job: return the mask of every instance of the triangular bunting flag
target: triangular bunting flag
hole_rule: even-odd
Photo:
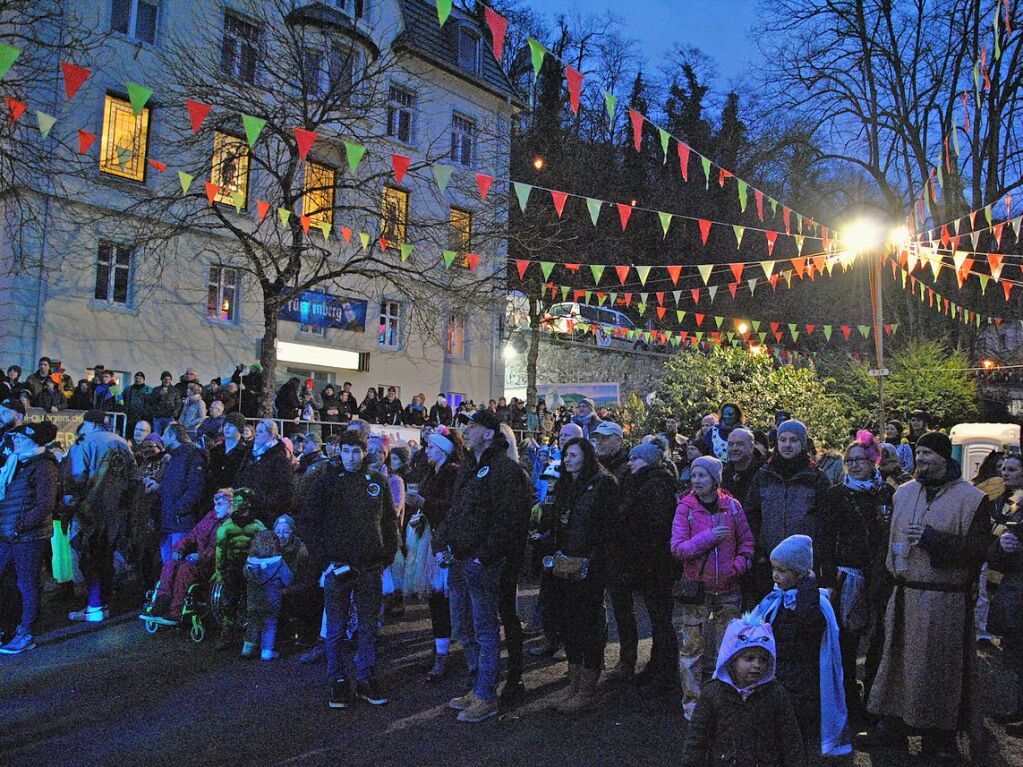
[[[405,263],[409,258],[414,248],[414,244],[405,243],[400,244],[400,260]]]
[[[406,174],[411,162],[411,157],[398,154],[391,154],[392,164],[392,169],[396,184],[401,184]]]
[[[824,325],[823,330],[826,340],[829,342],[832,334],[832,325]]]
[[[0,78],[2,78],[21,54],[20,50],[12,46],[6,44],[0,43]]]
[[[663,128],[658,128],[658,132],[663,156],[662,164],[666,164],[668,157],[668,150],[670,139],[670,135]]]
[[[452,175],[454,168],[451,166],[439,163],[433,163],[432,168],[437,185],[442,193],[444,193]]]
[[[741,211],[745,213],[748,203],[748,183],[741,179],[737,179],[737,192]]]
[[[568,196],[567,193],[561,191],[551,190],[550,192],[553,204],[558,217],[561,218],[563,213],[566,201]]]
[[[771,278],[773,271],[775,267],[775,261],[761,261],[760,264],[764,272],[765,277],[769,279]]]
[[[672,216],[669,212],[659,211],[658,214],[662,228],[663,233],[662,238],[667,236],[672,220]]]
[[[476,173],[476,180],[481,201],[485,201],[487,197],[493,181],[494,180],[493,176],[481,173]]]
[[[710,302],[713,302],[714,298],[715,298],[718,287],[717,285],[712,285],[707,288],[707,290]]]
[[[343,141],[347,161],[352,174],[356,173],[361,162],[367,151],[365,146],[353,142]]]
[[[644,122],[644,118],[642,114],[632,108],[628,108],[629,116],[633,132],[633,143],[635,151],[638,152],[641,150],[642,135],[642,130]]]
[[[544,280],[548,281],[555,265],[553,262],[549,262],[541,261],[540,265]]]
[[[612,93],[605,91],[604,96],[606,110],[608,114],[610,123],[614,123],[614,120],[616,103],[617,99]]]
[[[182,194],[186,195],[194,179],[192,175],[179,170],[178,175],[182,190]]]
[[[203,122],[208,115],[212,108],[211,105],[189,99],[186,99],[186,105],[189,115],[192,130],[194,134],[198,133]]]
[[[148,161],[149,165],[156,169],[158,172],[162,173],[167,170],[167,165],[160,161],[150,158]]]
[[[631,205],[620,203],[616,203],[620,219],[622,229],[624,232],[626,228],[633,209]]]
[[[311,216],[305,215],[301,215],[299,218],[300,224],[304,234],[308,236],[308,234],[312,224],[312,220]],[[368,242],[368,234],[366,238]],[[365,250],[365,244],[364,247]]]
[[[79,129],[78,134],[79,154],[86,154],[96,139],[98,135]]]
[[[56,122],[56,118],[46,113],[37,110],[35,113],[37,118],[38,127],[41,135],[44,138],[48,136]]]
[[[777,236],[777,232],[772,230],[766,230],[764,233],[767,241],[768,255],[773,255],[773,250]]]
[[[651,267],[649,266],[636,266],[635,268],[640,280],[641,285],[645,286]]]
[[[64,82],[66,98],[71,100],[91,74],[89,69],[79,66],[69,62],[62,61],[60,64],[62,70]]]
[[[591,272],[593,279],[594,285],[599,285],[605,267],[602,265],[590,265]]]
[[[688,181],[688,169],[690,150],[690,146],[680,142],[677,145],[677,149],[680,161],[681,174],[684,181]]]
[[[583,75],[577,70],[570,66],[565,66],[565,72],[570,99],[570,106],[574,114],[578,114],[583,80]]]
[[[745,229],[744,227],[737,225],[732,225],[733,231],[736,238],[737,249],[741,248],[741,245]]]
[[[616,266],[615,269],[620,282],[620,284],[624,286],[629,273],[630,267],[626,265]]]
[[[13,123],[18,121],[27,109],[28,105],[24,102],[20,101],[8,96],[6,98],[6,102],[9,112],[9,121]]]
[[[759,281],[755,278],[747,279],[747,285],[749,289],[752,296]]]
[[[871,329],[869,325],[858,325],[858,329],[861,335],[865,338],[869,337],[870,331]]]
[[[368,248],[371,238],[369,233],[360,231],[359,236],[360,243],[361,245],[361,249],[365,251]]]
[[[704,246],[707,244],[711,228],[712,222],[706,219],[698,219],[698,224],[701,236],[702,242]]]
[[[736,282],[742,281],[741,280],[744,269],[744,264],[739,262],[729,263],[729,266]]]
[[[1002,264],[1004,256],[1002,254],[992,253],[988,253],[988,260],[991,276],[997,283],[1000,279],[1002,268]]]
[[[539,41],[532,37],[528,37],[527,41],[530,51],[532,67],[534,74],[534,81],[538,75],[543,63],[544,56],[547,51],[545,47]]]
[[[701,163],[705,176],[705,188],[709,189],[709,178],[710,174],[711,162],[709,158],[701,156]]]
[[[257,200],[256,204],[259,221],[262,222],[264,221],[268,213],[270,206],[268,202],[261,200]]]
[[[292,215],[291,211],[284,208],[278,208],[277,212],[282,225],[287,226],[289,222]]]
[[[698,264],[697,267],[701,277],[705,285],[707,285],[713,269],[714,264]]]
[[[260,136],[266,124],[266,120],[264,119],[243,113],[241,116],[246,137],[247,142],[250,148],[252,148]]]
[[[513,182],[513,187],[518,200],[520,210],[525,213],[533,186],[519,182]]]
[[[496,60],[500,62],[503,55],[503,46],[507,30],[508,22],[505,18],[488,6],[484,7],[484,14],[485,20],[491,32],[493,52]]]
[[[597,224],[601,209],[602,203],[599,199],[587,198],[586,201],[587,208],[592,222],[594,226]]]
[[[332,226],[329,222],[323,221],[316,224],[316,225],[320,230],[323,236],[325,241],[329,241],[329,237]],[[235,194],[241,194],[239,192]]]
[[[150,89],[134,82],[127,82],[126,87],[132,111],[137,118],[140,115],[154,92]]]
[[[436,7],[440,26],[443,26],[449,17],[452,9],[452,0],[436,0]]]
[[[671,279],[673,284],[677,285],[681,272],[682,267],[679,265],[670,265],[665,267],[668,274]]]
[[[311,148],[317,138],[317,134],[313,131],[295,127],[294,131],[299,158],[305,161]]]
[[[524,279],[527,270],[530,264],[530,261],[522,259],[516,259],[515,262],[519,277],[520,281]]]
[[[444,250],[442,253],[442,257],[445,268],[449,270],[456,256],[456,252],[449,250]]]
[[[205,182],[205,191],[210,206],[213,206],[216,196],[221,192],[221,187],[211,182]]]

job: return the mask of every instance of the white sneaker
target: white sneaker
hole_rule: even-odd
[[[72,621],[81,622],[101,622],[109,618],[109,611],[107,607],[102,606],[96,607],[86,607],[84,610],[74,611],[68,614],[68,619]]]

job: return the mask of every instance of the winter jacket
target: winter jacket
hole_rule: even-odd
[[[684,562],[684,578],[688,581],[702,581],[707,592],[715,595],[738,592],[740,578],[749,571],[755,547],[755,541],[741,504],[726,491],[719,489],[715,516],[713,516],[694,493],[690,492],[681,499],[675,512],[672,528],[670,548],[673,555]],[[730,534],[719,543],[715,544],[712,529],[719,524],[730,527]]]
[[[292,583],[285,592],[296,590],[311,584],[317,574],[311,564],[311,557],[305,544],[294,532],[286,544],[281,544],[281,553],[293,577]]]
[[[805,454],[787,462],[776,455],[758,470],[747,495],[745,511],[757,545],[754,564],[758,571],[758,587],[764,591],[771,589],[769,571],[769,554],[779,542],[794,534],[806,534],[814,540],[814,565],[819,577],[820,587],[832,587],[835,581],[834,546],[837,535],[833,518],[827,506],[830,484],[824,474],[813,465]]]
[[[77,410],[87,410],[92,408],[92,396],[90,391],[82,391],[76,388],[68,400],[68,409]]]
[[[241,512],[236,511],[221,524],[217,530],[216,537],[216,570],[218,577],[222,579],[225,572],[229,570],[239,571],[248,555],[252,539],[257,533],[267,529],[263,523],[251,515],[250,510],[245,510]]]
[[[250,445],[240,440],[229,452],[225,443],[214,445],[209,451],[209,459],[207,463],[207,477],[206,494],[207,498],[210,502],[214,493],[221,488],[234,487],[239,468],[247,456],[250,449]]]
[[[835,566],[860,569],[869,582],[881,576],[887,583],[885,563],[889,544],[891,513],[893,506],[893,491],[887,483],[880,482],[876,490],[857,490],[838,483],[829,489],[826,505],[835,522],[836,535],[834,560]],[[881,504],[889,505],[889,518],[885,522],[880,513]]]
[[[372,471],[349,472],[336,469],[332,464],[316,472],[304,489],[304,497],[315,499],[311,506],[303,509],[303,530],[310,545],[312,558],[321,572],[330,562],[349,564],[358,569],[390,565],[398,548],[398,529],[396,513],[387,477]]]
[[[105,430],[98,430],[87,435],[72,446],[64,463],[68,466],[67,483],[62,494],[72,495],[75,515],[79,523],[79,534],[86,540],[94,536],[104,536],[109,543],[114,543],[124,531],[129,511],[133,508],[139,487],[136,462],[130,447],[122,437]]]
[[[393,425],[399,425],[402,423],[403,407],[399,399],[396,398],[392,400],[385,397],[385,398],[379,401],[377,408],[377,422],[382,424]]]
[[[121,410],[123,404],[121,388],[114,384],[99,384],[93,389],[92,402],[92,408],[105,411],[117,411]]]
[[[557,523],[555,534],[556,549],[569,556],[590,558],[590,576],[602,576],[606,571],[609,558],[609,542],[614,521],[621,503],[619,490],[616,480],[607,472],[601,468],[593,476],[576,479],[565,471],[559,479],[555,490],[554,513]]]
[[[176,418],[182,406],[182,398],[179,391],[173,386],[165,387],[161,386],[154,389],[150,395],[151,409],[151,413],[154,419],[161,418]]]
[[[284,591],[293,581],[293,575],[282,555],[278,554],[271,557],[262,557],[248,556],[242,572],[248,584],[246,594],[248,615],[254,617],[274,617],[279,615]]]
[[[428,423],[435,425],[440,425],[451,426],[453,419],[452,409],[447,405],[441,406],[435,403],[429,410]]]
[[[245,487],[251,488],[256,494],[252,512],[268,525],[281,514],[290,513],[294,497],[294,476],[292,464],[284,444],[279,441],[259,456],[253,455],[253,450],[248,450],[242,459],[232,486],[236,488]]]
[[[30,390],[33,400],[45,387],[45,380],[49,378],[49,376],[41,376],[38,370],[30,374],[24,382],[24,386]]]
[[[52,517],[58,499],[60,472],[56,459],[48,449],[40,453],[19,459],[13,455],[6,460],[17,461],[13,476],[0,501],[0,542],[27,542],[47,539],[53,534]]]
[[[613,455],[605,459],[600,459],[601,464],[615,479],[618,483],[620,488],[624,485],[626,477],[630,474],[630,469],[628,464],[629,458],[628,449],[623,448]]]
[[[40,393],[32,398],[32,403],[34,406],[42,409],[49,414],[54,407],[58,411],[63,410],[66,406],[66,400],[62,392],[57,389],[49,390],[44,388]]]
[[[194,526],[198,511],[204,498],[206,467],[206,453],[190,443],[180,445],[169,452],[170,456],[159,490],[161,502],[161,524],[163,532],[186,532]]]
[[[446,462],[437,470],[430,465],[424,477],[420,480],[418,492],[423,497],[424,501],[421,511],[429,523],[432,531],[436,531],[446,519],[452,504],[453,496],[460,469],[459,464]],[[435,536],[432,540],[434,551],[438,550]]]
[[[199,393],[195,395],[191,395],[183,402],[178,422],[187,429],[190,435],[195,435],[198,428],[206,417],[207,413],[206,405]]]
[[[126,415],[129,422],[134,423],[141,420],[150,420],[151,402],[153,388],[145,384],[139,385],[133,384],[125,390],[122,396]]]
[[[740,470],[734,463],[726,462],[723,467],[721,487],[729,493],[745,506],[749,489],[756,475],[763,463],[763,459],[755,451],[746,470]]]
[[[427,411],[423,405],[416,403],[412,403],[405,407],[402,418],[402,422],[406,425],[411,426],[423,426],[426,422]]]
[[[301,405],[298,393],[295,388],[294,384],[290,384],[286,383],[281,387],[276,396],[275,403],[278,418],[285,420],[293,420],[299,418],[301,411]]]
[[[211,447],[217,442],[221,435],[225,416],[207,416],[199,426],[196,432],[197,440],[202,440],[202,444],[206,447]]]
[[[1020,502],[1012,491],[1007,491],[1000,500],[993,530],[994,537],[989,549],[988,560],[991,569],[1001,574],[1002,579],[991,600],[987,627],[992,633],[1011,638],[1020,637],[1023,630],[1023,552],[1008,554],[1001,549],[999,537],[1010,530],[1004,522],[1023,523],[1023,509]],[[1016,536],[1021,537],[1021,532],[1015,531]]]
[[[330,396],[321,392],[321,397],[320,420],[331,423],[342,422],[346,422],[350,420],[350,411],[346,404],[342,403],[338,395]]]
[[[667,469],[659,465],[647,465],[634,474],[627,475],[621,491],[623,500],[621,507],[623,516],[618,530],[633,552],[623,564],[634,573],[638,585],[670,584],[680,577],[680,569],[670,550],[670,542],[676,507],[675,481]]]
[[[173,551],[185,557],[196,552],[199,556],[198,568],[203,572],[212,573],[216,563],[217,538],[218,530],[229,518],[218,519],[215,512],[211,510],[182,538],[173,546]]]
[[[379,416],[379,400],[376,398],[371,398],[367,397],[358,408],[357,414],[360,419],[372,424],[380,423]]]
[[[438,548],[449,546],[458,559],[478,558],[483,565],[497,564],[518,556],[528,535],[528,526],[533,499],[533,492],[526,472],[507,455],[507,443],[503,436],[498,435],[477,461],[474,455],[468,454],[460,470],[448,516],[436,534],[439,539]]]

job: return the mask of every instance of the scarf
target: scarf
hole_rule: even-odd
[[[791,459],[786,459],[777,453],[770,458],[769,463],[784,479],[789,480],[797,473],[805,469],[810,466],[810,460],[807,454],[804,452]]]
[[[824,589],[819,589],[821,610],[825,619],[825,632],[822,639],[819,658],[820,672],[821,730],[821,752],[823,756],[833,757],[851,753],[852,747],[843,737],[847,719],[838,625],[836,617]],[[763,622],[773,622],[780,608],[795,610],[797,589],[782,590],[776,585],[773,591],[766,596],[755,609],[754,614]]]
[[[261,446],[257,445],[253,445],[251,453],[253,458],[258,458],[272,448],[278,444],[279,440],[275,439],[266,443]]]
[[[869,492],[877,490],[881,486],[882,480],[879,471],[875,469],[873,476],[866,480],[857,480],[847,473],[843,479],[843,485],[852,490],[862,492]]]

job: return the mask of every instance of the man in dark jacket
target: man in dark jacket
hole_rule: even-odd
[[[728,434],[728,460],[724,465],[721,487],[726,490],[744,506],[746,496],[755,476],[763,462],[754,446],[754,436],[752,432],[744,427],[737,427]]]
[[[156,434],[162,434],[168,423],[175,419],[180,411],[183,399],[177,388],[172,385],[172,374],[168,371],[162,371],[161,376],[161,385],[152,391],[150,397],[151,414],[153,418],[153,429]]]
[[[33,627],[38,611],[40,592],[39,573],[48,541],[53,532],[51,520],[59,494],[59,470],[56,459],[46,447],[56,436],[56,427],[50,422],[43,422],[19,425],[10,432],[13,453],[6,460],[0,481],[3,491],[0,498],[0,574],[12,563],[21,597],[21,618],[13,638],[0,648],[0,654],[16,654],[34,647]]]
[[[276,422],[270,419],[265,419],[256,423],[254,440],[251,450],[247,451],[241,461],[233,486],[237,488],[248,487],[254,491],[253,514],[268,528],[279,515],[291,512],[294,495],[294,475],[292,463],[284,444],[279,438]]]
[[[798,420],[790,419],[777,426],[777,448],[770,460],[759,469],[748,492],[744,509],[757,542],[752,573],[752,586],[757,600],[773,589],[769,556],[771,551],[783,540],[794,534],[808,535],[813,541],[815,569],[820,587],[828,588],[836,584],[836,575],[834,555],[837,534],[828,505],[829,482],[823,472],[818,469],[807,452],[808,435],[805,426]]]
[[[171,559],[174,545],[193,528],[203,512],[202,503],[204,496],[207,458],[206,453],[193,444],[184,427],[178,423],[171,423],[162,434],[164,446],[170,457],[162,481],[158,484],[161,503],[161,527],[163,535],[161,542],[161,561],[165,564]]]
[[[127,420],[126,433],[133,433],[135,424],[143,420],[151,422],[151,403],[152,387],[147,385],[144,373],[140,371],[135,373],[132,385],[124,390],[122,397]]]
[[[386,397],[382,400],[378,406],[378,415],[379,423],[389,425],[400,425],[402,421],[403,407],[401,402],[397,397],[396,387],[390,386],[387,391]]]
[[[621,525],[626,509],[614,509],[612,516],[615,533],[611,541],[611,552],[608,579],[608,590],[619,637],[620,654],[617,666],[608,673],[608,679],[627,682],[632,680],[638,655],[638,630],[634,610],[635,585],[631,552],[634,550],[635,542],[628,540],[628,531]],[[629,451],[624,447],[622,427],[616,423],[602,420],[589,434],[595,447],[598,459],[603,467],[614,476],[621,488],[630,472],[629,463]]]
[[[481,409],[470,415],[464,434],[468,453],[459,474],[450,510],[435,539],[439,550],[447,549],[454,558],[449,571],[449,588],[453,633],[467,654],[470,666],[477,668],[473,690],[449,702],[449,707],[460,710],[459,721],[479,722],[498,714],[497,687],[500,663],[499,603],[502,568],[514,560],[526,536],[533,494],[527,474],[507,455],[508,445],[500,430],[500,422],[492,411]]]
[[[398,545],[397,518],[388,480],[382,474],[364,469],[367,443],[358,431],[346,431],[341,436],[341,471],[332,464],[311,477],[308,492],[318,501],[306,509],[305,528],[313,560],[321,575],[327,624],[326,646],[328,679],[332,686],[329,701],[330,708],[348,708],[353,696],[347,673],[355,667],[355,695],[374,705],[384,705],[389,701],[380,691],[374,677],[376,633],[382,598],[382,571],[394,558]],[[353,595],[358,617],[357,650],[353,658],[343,636]]]
[[[431,407],[429,411],[428,422],[433,425],[440,425],[451,426],[453,417],[452,409],[448,404],[445,395],[442,393],[437,396],[435,403]]]

